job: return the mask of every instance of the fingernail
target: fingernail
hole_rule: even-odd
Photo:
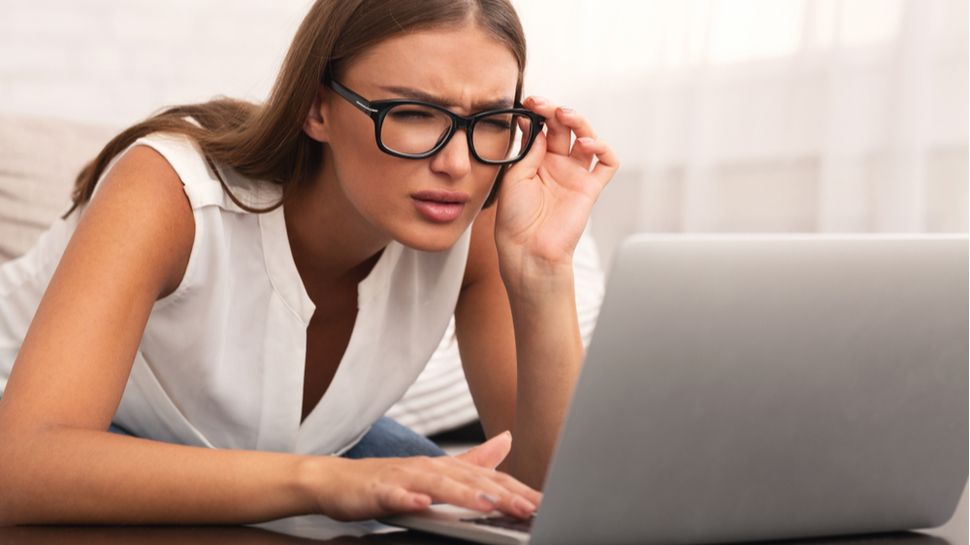
[[[574,110],[568,107],[561,107],[559,108],[561,112],[568,114],[574,113]]]
[[[484,492],[479,492],[478,495],[479,498],[489,502],[490,503],[494,505],[498,503],[498,498],[495,497]]]
[[[508,436],[511,440],[512,435],[510,431],[508,430],[505,431],[501,434]]]
[[[588,145],[593,143],[595,141],[591,138],[587,137],[582,137],[577,139],[584,144]]]

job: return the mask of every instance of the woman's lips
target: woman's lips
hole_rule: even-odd
[[[424,200],[413,197],[412,198],[418,211],[427,219],[436,223],[448,223],[454,221],[462,214],[465,204],[462,202],[447,202]]]
[[[436,223],[448,223],[454,221],[462,214],[468,195],[463,193],[439,190],[425,190],[410,195],[418,211],[427,219]]]

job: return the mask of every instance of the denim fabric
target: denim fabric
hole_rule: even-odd
[[[128,431],[123,428],[113,423],[109,426],[108,431],[114,433],[124,435],[134,436],[134,434]]]
[[[387,417],[378,419],[360,441],[341,456],[348,458],[392,457],[416,456],[420,455],[433,456],[442,456],[446,453],[432,441],[408,428]],[[112,423],[107,431],[124,435],[135,435]]]
[[[341,456],[348,458],[398,457],[426,455],[427,456],[441,456],[446,454],[443,450],[430,440],[388,417],[380,417],[360,441]]]

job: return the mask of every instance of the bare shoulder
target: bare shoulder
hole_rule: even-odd
[[[165,270],[162,290],[156,298],[162,298],[174,291],[181,282],[190,257],[195,233],[195,222],[190,203],[183,189],[182,181],[170,163],[157,151],[149,146],[139,145],[131,148],[119,158],[114,166],[101,181],[102,186],[84,210],[78,229],[95,232],[95,237],[124,238],[124,233],[137,234],[145,238],[133,242],[141,245],[147,253],[157,258],[151,264],[156,271]]]

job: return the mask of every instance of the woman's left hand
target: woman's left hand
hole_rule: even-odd
[[[610,146],[598,138],[585,118],[574,111],[558,107],[546,100],[530,97],[523,105],[546,118],[547,134],[540,133],[526,157],[509,167],[498,195],[495,234],[503,276],[514,281],[533,276],[532,271],[561,270],[568,267],[571,272],[573,252],[585,227],[594,203],[620,165]],[[599,160],[591,172],[590,167],[594,157]],[[572,132],[578,137],[570,149]]]

